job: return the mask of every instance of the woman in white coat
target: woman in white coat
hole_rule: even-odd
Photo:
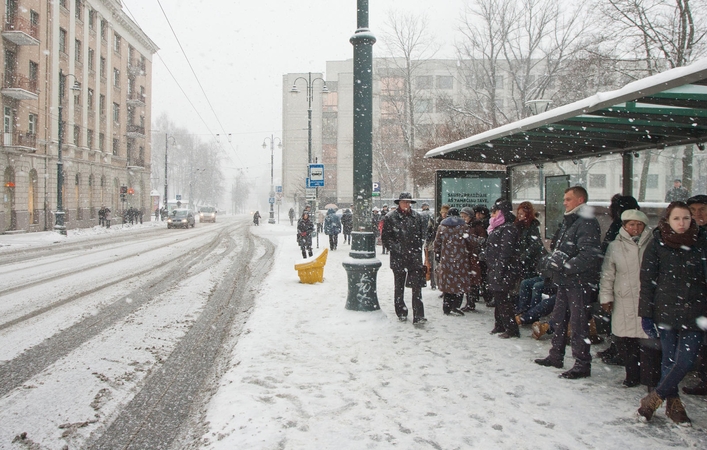
[[[638,210],[632,209],[623,212],[621,216],[622,226],[615,240],[609,244],[602,267],[599,297],[603,309],[612,314],[611,327],[619,352],[624,358],[626,377],[622,384],[626,387],[633,387],[643,383],[653,388],[657,383],[660,374],[646,369],[656,366],[657,361],[648,346],[641,346],[641,339],[649,339],[641,325],[641,319],[638,315],[638,310],[640,291],[640,270],[644,252],[652,237],[651,233],[647,226],[648,220],[645,214]]]

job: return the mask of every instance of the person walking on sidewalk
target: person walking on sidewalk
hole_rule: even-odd
[[[336,211],[332,208],[330,208],[327,213],[324,223],[324,227],[323,230],[325,234],[329,236],[329,244],[332,251],[336,250],[338,245],[338,235],[341,231],[341,223],[340,218],[336,215]]]
[[[422,247],[426,236],[427,226],[418,213],[412,210],[411,205],[416,203],[409,193],[403,192],[395,202],[398,207],[385,216],[381,237],[383,245],[390,250],[390,266],[394,276],[394,302],[396,314],[400,321],[407,321],[408,310],[404,300],[404,290],[406,286],[412,288],[413,324],[424,324],[427,320],[424,314],[421,289],[426,284],[425,271],[422,260]]]
[[[653,238],[646,248],[641,268],[641,285],[638,315],[642,318],[642,327],[646,334],[654,338],[659,338],[662,351],[661,378],[657,387],[640,401],[638,412],[647,422],[664,401],[666,401],[666,416],[679,425],[688,426],[692,423],[679,396],[678,385],[693,367],[704,337],[704,332],[697,322],[707,314],[707,268],[704,263],[707,252],[707,232],[696,225],[686,202],[671,202],[653,234]]]
[[[534,360],[538,365],[563,368],[568,327],[571,326],[571,346],[575,364],[571,369],[561,374],[560,378],[577,379],[591,376],[591,360],[589,334],[589,324],[592,298],[596,289],[600,272],[601,262],[600,240],[601,230],[592,208],[587,205],[588,197],[587,191],[581,186],[575,186],[567,189],[564,194],[563,202],[565,209],[563,220],[553,239],[551,247],[552,253],[546,257],[546,265],[552,272],[552,280],[557,286],[557,295],[552,317],[554,328],[551,350],[546,358]]]
[[[288,213],[289,221],[290,219],[290,224],[292,225],[294,224],[295,212],[294,208],[292,207],[291,207]]]
[[[312,248],[312,235],[314,231],[314,226],[309,217],[309,211],[304,211],[297,225],[297,242],[301,249],[303,258],[311,257],[313,255]]]
[[[347,208],[344,211],[341,218],[341,222],[343,234],[344,243],[350,245],[351,243],[351,235],[353,227],[353,216],[351,210]]]

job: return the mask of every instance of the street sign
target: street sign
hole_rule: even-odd
[[[176,194],[176,200],[180,200],[182,199],[182,195],[180,194]]]
[[[283,191],[283,189],[281,185],[277,186],[276,187],[276,192],[278,193],[282,193]]]
[[[308,172],[309,174],[308,183],[307,187],[311,188],[314,187],[324,187],[324,164],[309,164],[309,168]]]
[[[312,200],[316,199],[316,188],[307,188],[305,189],[306,199],[308,200]]]
[[[380,195],[380,183],[378,182],[373,182],[372,185],[372,197],[379,197]]]
[[[269,201],[268,199],[269,204],[274,204],[275,202],[275,198],[273,197],[269,197]]]

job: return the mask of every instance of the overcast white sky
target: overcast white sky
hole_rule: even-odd
[[[153,119],[166,110],[174,122],[207,139],[210,133],[232,134],[232,148],[226,147],[231,159],[224,164],[228,168],[243,168],[258,183],[269,184],[269,153],[261,148],[264,138],[273,134],[280,136],[282,101],[282,75],[291,72],[324,71],[326,61],[353,58],[353,48],[349,41],[356,28],[356,0],[261,0],[233,2],[226,0],[161,0],[161,4],[213,107],[212,111],[178,45],[157,0],[123,0],[124,9],[161,49],[153,59]],[[442,48],[438,56],[453,56],[451,47],[465,0],[448,0],[432,3],[427,0],[370,0],[370,29],[379,37],[388,11],[393,10],[425,14]],[[383,55],[383,46],[379,43],[374,46],[374,55]],[[276,154],[275,178],[277,183],[279,158]],[[179,86],[185,91],[197,110],[191,106]]]

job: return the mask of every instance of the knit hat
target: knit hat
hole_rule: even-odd
[[[512,206],[511,202],[503,198],[498,198],[494,204],[491,209],[491,213],[498,210],[501,211],[504,216],[512,212],[513,207]]]
[[[648,218],[645,213],[635,209],[625,210],[621,215],[621,221],[629,221],[633,220],[642,222],[646,225],[648,225]]]
[[[463,207],[460,212],[465,214],[472,218],[475,216],[475,212],[473,208],[469,207]]]
[[[460,214],[459,208],[453,207],[449,209],[447,213],[448,216],[459,216]]]

